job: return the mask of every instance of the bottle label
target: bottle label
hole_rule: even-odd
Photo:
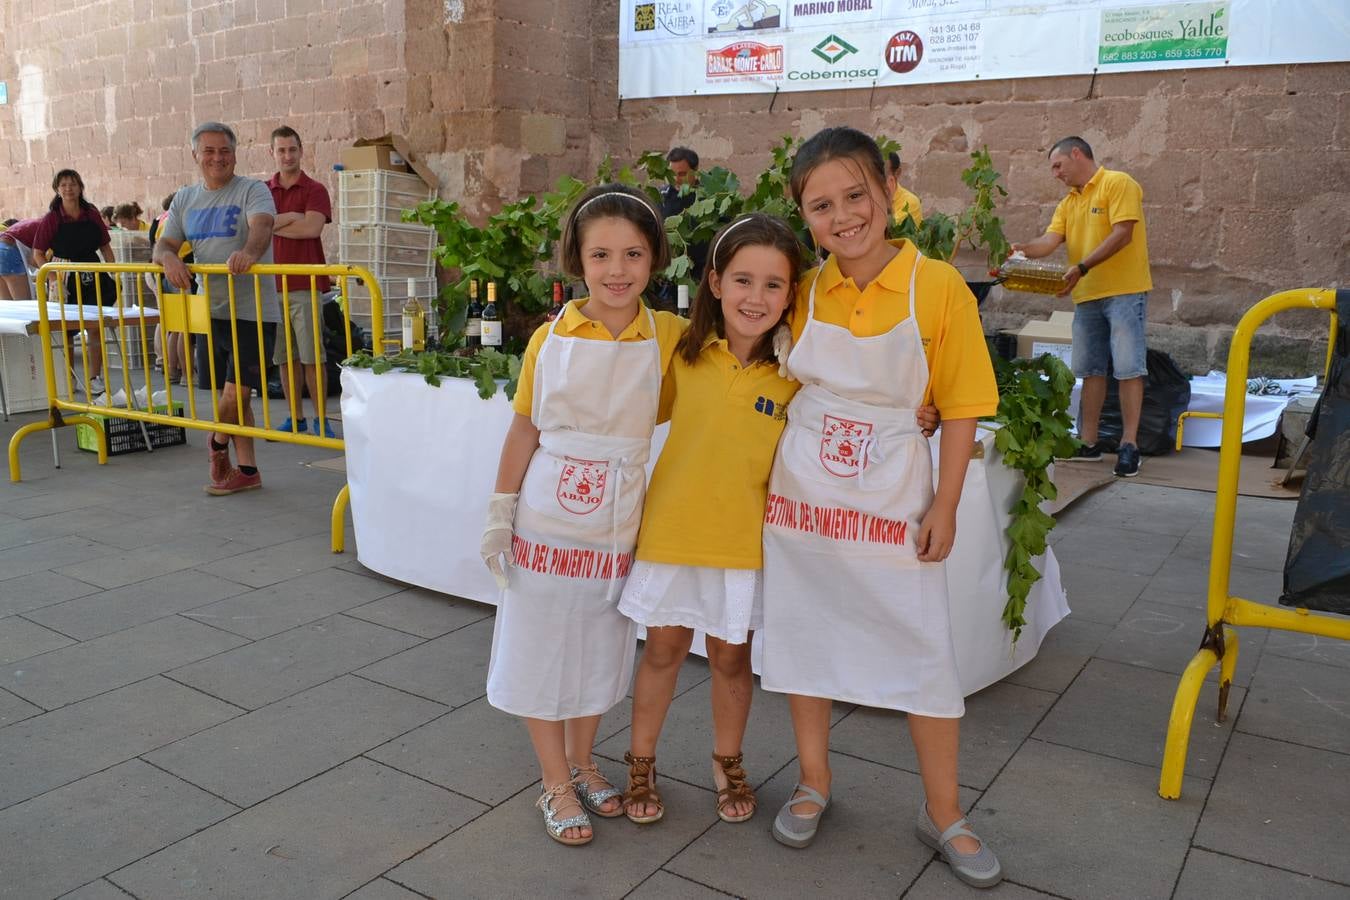
[[[466,336],[471,337],[477,337],[481,335],[482,331],[482,319],[467,319],[466,330]]]
[[[481,342],[483,346],[500,346],[502,343],[502,323],[499,321],[488,321],[486,320],[481,323]]]
[[[402,318],[402,346],[406,349],[411,349],[414,345],[415,330],[413,317],[405,314]]]

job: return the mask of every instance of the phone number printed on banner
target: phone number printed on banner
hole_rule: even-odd
[[[984,30],[980,21],[948,21],[929,23],[925,30],[925,66],[930,71],[935,70],[944,74],[958,77],[979,71],[983,57],[983,46]]]

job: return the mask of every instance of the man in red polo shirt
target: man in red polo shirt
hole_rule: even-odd
[[[278,170],[268,182],[277,212],[273,234],[274,261],[278,264],[323,264],[325,260],[321,237],[324,226],[331,221],[331,205],[327,188],[301,171],[302,145],[300,136],[293,128],[283,125],[272,131],[270,148]],[[326,417],[321,421],[317,416],[308,424],[304,416],[302,381],[297,377],[295,362],[297,358],[317,415],[322,395],[324,352],[322,344],[321,303],[312,302],[314,293],[321,295],[330,289],[328,277],[315,277],[312,292],[310,278],[293,276],[277,276],[277,291],[288,313],[290,345],[288,352],[286,332],[279,329],[275,340],[274,361],[279,367],[285,397],[294,399],[297,422],[288,416],[277,430],[311,433],[332,437],[334,433]]]

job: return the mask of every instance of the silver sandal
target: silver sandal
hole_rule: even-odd
[[[579,799],[583,806],[589,813],[605,818],[615,818],[624,814],[622,802],[615,810],[606,812],[602,808],[602,804],[611,799],[622,798],[622,792],[613,785],[599,770],[598,764],[593,762],[587,766],[572,766],[571,775]],[[598,780],[606,786],[593,791],[590,786]]]
[[[799,782],[791,793],[787,802],[780,808],[773,826],[773,836],[779,843],[799,849],[808,846],[815,838],[820,821],[830,804],[830,798]],[[813,802],[821,807],[819,811],[811,815],[798,815],[791,810],[794,805],[805,802]],[[794,796],[801,791],[802,797]]]
[[[542,811],[546,831],[555,841],[570,846],[578,846],[590,843],[594,835],[584,837],[568,838],[563,835],[568,828],[590,828],[591,824],[589,817],[584,810],[580,814],[561,819],[557,818],[553,805],[554,801],[567,797],[575,797],[575,782],[566,781],[549,788],[541,785],[541,794],[535,805]]]
[[[982,888],[992,887],[1000,882],[1003,876],[1001,865],[993,852],[981,838],[975,834],[964,817],[959,819],[940,834],[929,813],[925,804],[921,807],[916,824],[916,836],[925,844],[940,854],[957,877],[973,887]],[[963,835],[979,841],[981,847],[973,854],[964,854],[956,851],[949,843],[955,838]]]

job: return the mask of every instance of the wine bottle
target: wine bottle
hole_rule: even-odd
[[[481,346],[481,332],[483,307],[479,301],[479,285],[477,279],[471,279],[469,283],[469,303],[467,309],[465,336],[465,346],[471,349]]]
[[[489,281],[487,289],[487,302],[482,309],[481,326],[481,342],[483,347],[500,347],[502,343],[502,323],[496,297],[496,283]]]
[[[416,278],[407,278],[407,299],[402,309],[402,348],[420,352],[425,350],[426,334],[426,317],[425,310],[416,298]]]
[[[690,306],[689,289],[687,285],[680,283],[677,287],[677,312],[679,316],[687,318],[690,316]]]
[[[547,316],[548,321],[556,320],[562,313],[564,305],[564,301],[563,286],[561,281],[555,281],[553,284],[553,304]]]

